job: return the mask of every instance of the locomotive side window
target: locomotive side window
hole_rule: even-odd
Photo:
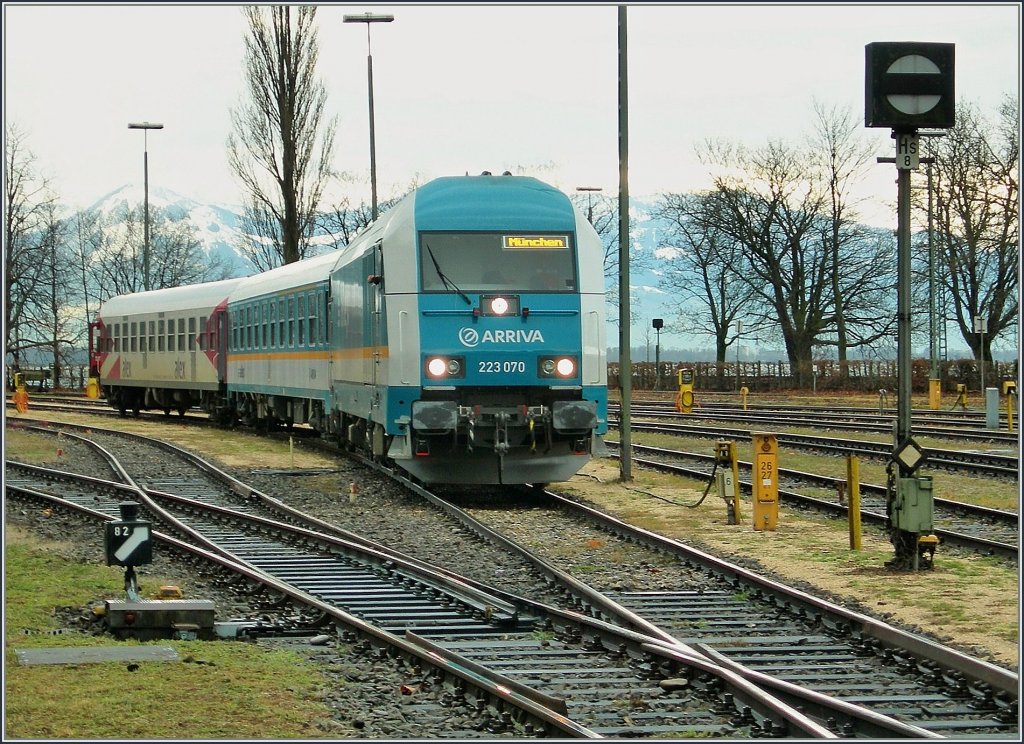
[[[535,233],[422,233],[420,244],[420,272],[422,292],[482,292],[503,291],[526,292],[574,292],[577,286],[575,250],[571,234]]]

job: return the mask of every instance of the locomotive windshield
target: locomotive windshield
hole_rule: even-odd
[[[469,292],[575,292],[577,288],[575,252],[571,236],[565,234],[485,233],[421,233],[420,264],[421,284],[423,292],[452,292],[458,294]]]

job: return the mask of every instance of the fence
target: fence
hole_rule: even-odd
[[[683,367],[694,370],[694,388],[700,390],[727,392],[746,387],[752,392],[764,392],[801,389],[787,361],[767,362],[756,361],[735,363],[695,362],[661,362],[660,367],[660,385],[657,366],[652,363],[637,363],[633,365],[632,386],[634,390],[674,390],[678,388],[677,371]],[[895,390],[897,386],[897,364],[895,360],[855,360],[841,363],[835,360],[820,360],[812,363],[810,383],[802,388],[830,391],[876,392],[881,389]],[[966,384],[969,390],[979,390],[981,372],[977,359],[941,361],[939,371],[943,392],[955,392],[957,384]],[[1001,387],[1001,380],[1017,380],[1018,362],[1014,360],[1009,362],[987,361],[984,368],[986,387]],[[923,359],[912,361],[911,383],[914,392],[928,392],[930,361]],[[619,363],[608,363],[608,385],[612,390],[620,387]]]

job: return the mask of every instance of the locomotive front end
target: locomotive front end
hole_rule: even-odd
[[[601,436],[607,429],[607,396],[601,263],[592,261],[596,235],[585,234],[581,251],[576,212],[563,194],[545,186],[544,196],[554,203],[536,219],[536,202],[506,204],[506,227],[472,225],[470,230],[422,230],[418,232],[419,399],[414,400],[402,436],[396,437],[390,452],[400,466],[425,482],[498,484],[545,483],[569,479],[593,455],[605,452]],[[543,229],[523,229],[539,222]]]

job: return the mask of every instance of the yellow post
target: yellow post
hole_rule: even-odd
[[[778,518],[778,454],[777,437],[773,434],[751,432],[754,452],[754,467],[752,476],[753,486],[753,502],[754,530],[775,530]]]
[[[90,399],[98,399],[100,396],[100,390],[99,379],[95,377],[90,377],[88,380],[86,390],[86,397]]]
[[[1004,381],[1003,386],[1003,392],[1007,399],[1007,416],[1008,432],[1014,432],[1013,413],[1015,405],[1016,393],[1016,382],[1012,381]]]
[[[959,405],[964,409],[966,409],[966,397],[967,393],[966,388],[966,384],[957,384],[957,392],[958,396],[954,406]]]
[[[740,393],[742,400],[743,406],[743,410],[747,412],[747,397],[749,393],[749,389],[745,386],[740,388]]]
[[[933,379],[929,379],[929,406],[930,410],[939,410],[941,407],[941,380],[932,378]]]
[[[693,386],[694,374],[692,369],[684,368],[678,371],[678,377],[679,391],[676,401],[676,407],[678,412],[683,413],[691,413],[694,401],[693,396]]]
[[[847,455],[847,462],[848,518],[850,549],[855,550],[861,550],[861,523],[859,481],[859,459],[854,455]]]

